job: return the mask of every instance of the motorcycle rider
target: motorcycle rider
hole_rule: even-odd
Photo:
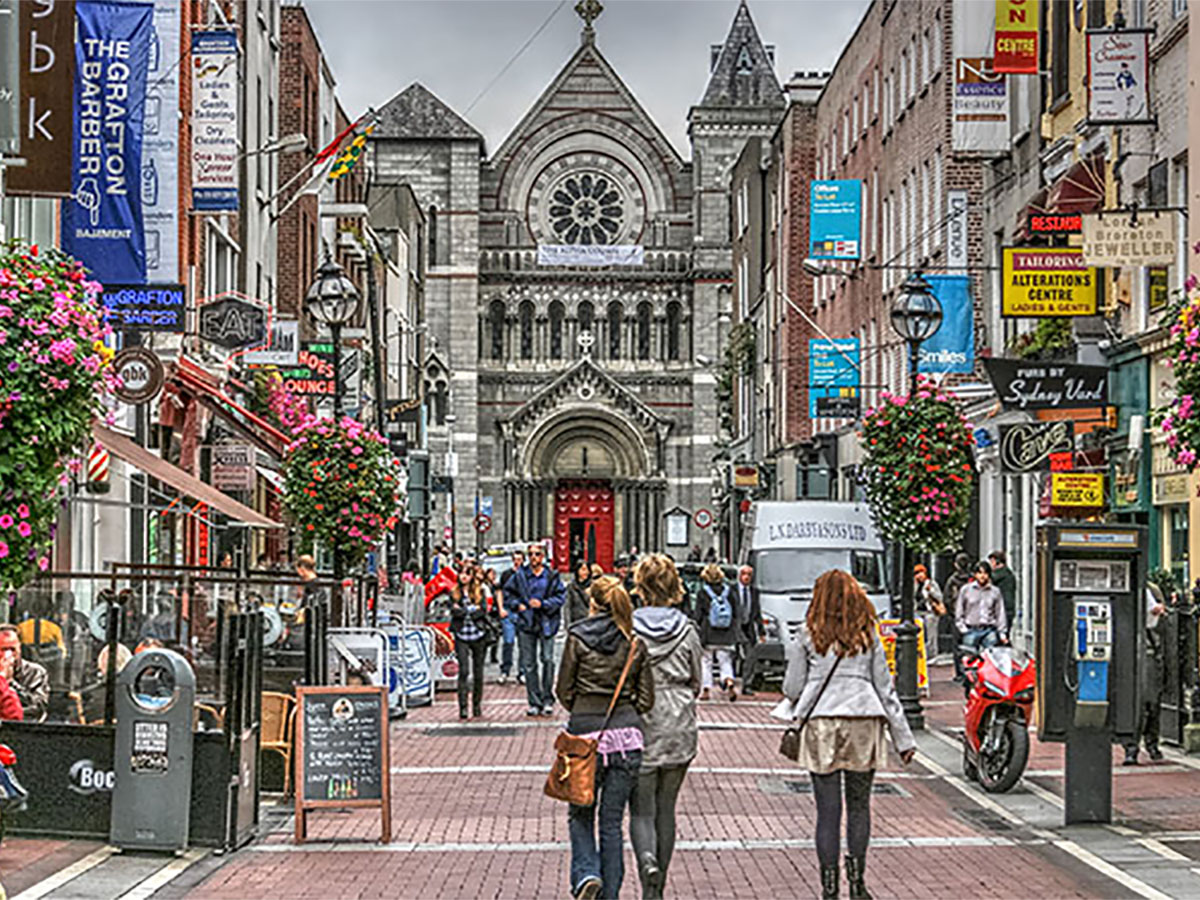
[[[991,581],[991,569],[987,562],[981,561],[976,564],[973,580],[962,587],[957,598],[955,608],[955,623],[962,645],[978,648],[995,646],[1007,632],[1008,623],[1001,591]],[[961,684],[965,682],[961,660],[956,653],[956,681]]]

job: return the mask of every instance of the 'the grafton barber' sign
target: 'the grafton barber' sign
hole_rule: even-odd
[[[1008,359],[990,358],[984,360],[986,369],[999,398],[1005,407],[1020,410],[1089,408],[1106,406],[1108,369],[1104,367],[1057,363],[1030,362]]]

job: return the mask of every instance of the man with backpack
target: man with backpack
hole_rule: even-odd
[[[705,566],[700,575],[701,581],[694,603],[694,611],[699,628],[702,647],[702,700],[710,699],[713,677],[714,658],[719,672],[722,688],[726,691],[729,700],[734,701],[737,697],[733,663],[735,649],[743,639],[744,631],[739,618],[737,594],[726,581],[719,565],[713,563]]]

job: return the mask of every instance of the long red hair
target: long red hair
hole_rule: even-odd
[[[815,582],[812,599],[807,614],[807,627],[817,653],[823,656],[834,644],[844,656],[852,656],[870,649],[874,641],[876,614],[862,587],[853,576],[844,571],[835,569],[822,574]]]

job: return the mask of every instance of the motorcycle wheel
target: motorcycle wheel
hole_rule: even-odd
[[[968,748],[964,739],[962,763],[964,777],[970,781],[979,781],[979,774],[977,766],[972,760]]]
[[[1027,728],[1019,721],[1011,720],[1005,723],[1005,727],[1000,739],[1001,745],[997,752],[989,756],[981,756],[978,772],[980,785],[989,793],[1002,793],[1011,789],[1020,778],[1027,763],[1029,751],[1029,738]]]

